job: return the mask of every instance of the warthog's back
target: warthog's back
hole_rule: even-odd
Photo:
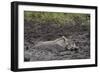
[[[42,41],[38,42],[35,46],[48,45],[55,45],[53,44],[61,46],[65,48],[68,43],[68,39],[66,37],[62,36],[61,38],[57,38],[56,40],[48,41]]]
[[[47,50],[48,51],[58,53],[56,52],[64,51],[66,49],[62,47],[57,44],[43,44],[41,45],[35,46],[34,49],[43,50]]]

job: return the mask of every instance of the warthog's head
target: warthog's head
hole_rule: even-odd
[[[68,40],[68,43],[67,43],[65,48],[70,50],[73,49],[78,49],[78,46],[76,46],[75,42],[71,40]]]
[[[79,47],[77,46],[76,46],[75,42],[69,39],[68,39],[64,36],[62,36],[62,37],[56,40],[59,45],[67,49],[77,49]]]

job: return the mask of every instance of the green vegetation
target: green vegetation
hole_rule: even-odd
[[[38,22],[44,23],[51,22],[55,23],[59,25],[63,25],[67,23],[73,23],[73,25],[89,25],[90,15],[89,14],[85,14],[73,13],[63,13],[49,12],[37,12],[25,11],[24,15],[25,17],[24,16],[25,20],[29,21]]]

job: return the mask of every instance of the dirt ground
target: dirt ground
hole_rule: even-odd
[[[28,62],[31,61],[42,61],[57,60],[65,60],[80,59],[89,59],[90,57],[90,35],[89,31],[88,31],[83,28],[84,27],[80,28],[81,26],[69,26],[67,25],[66,27],[66,25],[62,27],[57,27],[56,24],[48,23],[49,24],[53,24],[51,25],[45,25],[47,24],[42,25],[35,23],[29,22],[25,22],[24,31],[25,31],[24,34],[24,61]],[[47,41],[55,39],[60,37],[63,36],[63,35],[69,39],[70,39],[80,48],[74,49],[67,50],[69,49],[62,50],[63,48],[64,47],[60,47],[59,45],[52,45],[42,46],[34,47],[35,43],[41,41]]]

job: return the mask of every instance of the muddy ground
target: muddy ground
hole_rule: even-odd
[[[89,59],[90,57],[90,34],[89,30],[86,29],[86,27],[73,25],[73,27],[70,23],[70,25],[58,26],[57,24],[49,22],[47,23],[43,23],[29,22],[25,21],[24,26],[24,61],[28,62],[31,61],[42,61],[57,60],[65,60],[80,59]],[[72,40],[78,47],[78,49],[73,49],[67,50],[69,49],[61,50],[57,50],[57,48],[62,48],[62,47],[55,45],[48,45],[48,47],[44,46],[35,47],[34,49],[34,46],[35,44],[40,41],[46,41],[53,40],[62,36],[66,36],[65,37]]]

